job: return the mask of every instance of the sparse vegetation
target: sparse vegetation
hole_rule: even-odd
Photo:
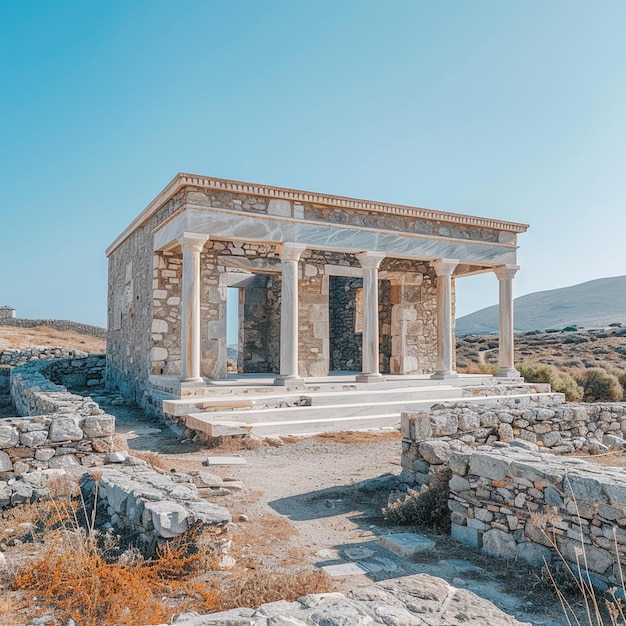
[[[520,373],[524,378],[526,382],[541,383],[549,383],[554,391],[564,393],[567,401],[573,402],[578,401],[583,397],[583,389],[579,386],[571,375],[566,372],[558,370],[556,366],[548,364],[532,362],[521,363],[517,368]]]
[[[594,367],[584,371],[580,381],[584,389],[584,400],[588,402],[618,402],[622,400],[624,395],[624,391],[617,377],[605,369],[600,367]]]
[[[448,494],[447,481],[443,484],[422,485],[420,489],[409,489],[405,492],[394,492],[390,495],[387,506],[383,508],[382,513],[385,520],[388,524],[402,526],[414,526],[431,528],[441,532],[450,532],[450,512],[448,506]]]

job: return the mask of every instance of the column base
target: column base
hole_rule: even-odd
[[[181,397],[188,396],[196,396],[201,395],[202,390],[206,389],[206,385],[203,378],[189,378],[180,381],[180,393]]]
[[[459,377],[458,373],[452,370],[446,370],[442,371],[437,371],[430,376],[430,379],[435,380],[440,380],[455,379]]]
[[[357,383],[366,383],[385,382],[386,378],[379,373],[362,373],[357,375],[355,379]]]
[[[274,383],[275,386],[296,386],[304,384],[304,378],[296,375],[280,375],[275,378]]]
[[[494,374],[495,377],[512,378],[518,378],[522,375],[514,368],[500,368],[497,373]]]

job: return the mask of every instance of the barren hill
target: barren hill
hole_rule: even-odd
[[[605,327],[614,322],[620,322],[626,326],[626,275],[608,278],[598,279],[568,287],[533,293],[514,299],[515,315],[514,322],[516,331],[544,330],[551,328],[561,328],[575,325],[580,327],[593,328]],[[498,332],[498,306],[494,305],[457,319],[456,324],[456,332],[458,336],[473,334],[480,335]]]
[[[17,326],[0,325],[0,352],[9,349],[18,349],[23,350],[35,347],[65,347],[69,349],[92,353],[104,353],[106,348],[106,343],[104,339],[68,330],[59,330],[46,326],[39,326],[31,328],[25,328]]]

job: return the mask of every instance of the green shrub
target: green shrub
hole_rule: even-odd
[[[517,367],[526,382],[537,383],[549,383],[555,392],[564,393],[567,401],[573,402],[578,401],[583,397],[583,389],[581,389],[572,376],[565,372],[559,370],[553,365],[534,362],[523,363]]]
[[[583,374],[582,381],[584,392],[583,400],[589,402],[618,402],[622,400],[624,395],[624,390],[618,379],[615,375],[600,367],[594,367],[586,370]]]

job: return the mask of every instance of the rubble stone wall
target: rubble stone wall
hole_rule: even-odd
[[[558,560],[557,549],[570,564],[579,563],[590,574],[593,584],[601,588],[620,585],[620,564],[626,557],[626,479],[621,468],[603,467],[578,458],[565,458],[503,444],[504,447],[479,449],[472,451],[451,451],[448,464],[452,472],[449,484],[449,506],[452,518],[452,537],[496,557],[510,559],[520,558],[535,566],[542,566],[544,561]],[[584,549],[584,559],[578,553]]]
[[[583,449],[595,451],[606,451],[609,446],[619,445],[626,432],[626,403],[557,404],[549,397],[545,399],[529,396],[528,398],[500,401],[496,404],[477,405],[460,403],[444,405],[440,408],[402,414],[401,423],[403,438],[402,464],[403,468],[403,482],[410,484],[422,484],[430,482],[431,478],[428,468],[422,465],[421,444],[424,440],[438,437],[470,443],[492,443],[498,441],[509,442],[515,439],[522,440],[557,453],[567,453]],[[563,394],[551,394],[558,397]]]
[[[113,448],[113,437],[115,430],[115,417],[104,413],[92,399],[70,393],[64,386],[51,381],[49,370],[53,368],[58,376],[75,376],[77,371],[87,365],[98,371],[98,380],[102,381],[102,364],[105,357],[99,356],[56,362],[34,361],[12,368],[10,378],[12,398],[21,417],[0,418],[0,503],[15,503],[10,486],[16,475],[26,474],[35,469],[62,468],[81,465],[85,466],[102,465]]]
[[[102,327],[65,320],[49,319],[38,319],[12,318],[2,317],[0,321],[1,325],[6,326],[10,326],[26,328],[32,328],[41,326],[45,326],[62,331],[73,331],[82,334],[104,339],[106,338],[107,330]]]
[[[626,402],[579,405],[551,405],[530,398],[524,402],[480,406],[460,404],[402,415],[403,452],[401,481],[411,486],[436,485],[448,490],[453,538],[495,556],[510,559],[519,558],[538,566],[556,557],[555,546],[569,562],[575,563],[577,551],[584,545],[588,569],[594,583],[601,588],[619,583],[619,560],[626,558],[626,480],[621,469],[603,467],[579,458],[559,456],[574,450],[587,449],[595,451],[626,447]]]
[[[227,510],[222,507],[212,504],[201,498],[191,476],[180,472],[164,474],[146,465],[119,465],[99,469],[97,478],[90,471],[83,474],[80,483],[81,491],[89,513],[95,501],[97,518],[109,520],[115,526],[138,534],[142,552],[151,555],[157,542],[180,536],[196,524],[224,526],[232,520]]]

